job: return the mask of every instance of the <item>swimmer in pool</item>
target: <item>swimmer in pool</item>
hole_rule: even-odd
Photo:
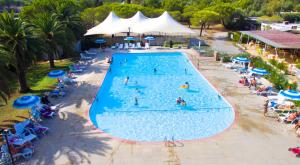
[[[180,97],[179,96],[176,100],[176,104],[180,104],[182,102],[182,98]]]
[[[124,84],[127,85],[129,80],[129,76],[128,75],[124,81]]]
[[[186,101],[182,100],[181,103],[182,106],[186,106]]]
[[[185,74],[187,74],[187,69],[185,67]]]
[[[153,70],[155,74],[157,71],[157,69],[155,68]]]
[[[188,82],[185,82],[186,89],[189,89],[190,86]]]
[[[138,103],[138,99],[139,98],[135,97],[135,104],[137,107]]]

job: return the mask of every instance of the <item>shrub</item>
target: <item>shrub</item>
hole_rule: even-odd
[[[277,61],[275,59],[271,59],[269,60],[270,64],[273,64],[271,65],[275,66],[277,65]]]
[[[234,56],[235,57],[241,57],[250,58],[250,54],[246,52],[242,53],[241,53]]]
[[[286,79],[284,75],[280,73],[278,73],[278,71],[271,66],[267,64],[267,63],[263,61],[261,57],[255,57],[253,58],[252,59],[253,65],[258,68],[263,68],[267,70],[270,74],[266,76],[265,77],[273,84],[275,88],[280,90],[285,89],[286,89],[290,86],[292,89],[296,89],[297,88],[297,84],[295,83],[293,84],[289,83],[288,79]],[[284,68],[284,66],[281,67]]]

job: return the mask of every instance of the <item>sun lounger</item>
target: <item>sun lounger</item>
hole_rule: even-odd
[[[124,45],[124,49],[127,50],[129,49],[128,43],[125,43]]]
[[[79,59],[84,61],[87,60],[92,60],[93,58],[92,57],[88,57],[86,56],[82,53],[80,53],[81,59]]]
[[[131,47],[131,49],[135,49],[136,48],[135,44],[132,44]]]
[[[150,49],[150,44],[149,43],[145,43],[145,49]]]
[[[136,47],[136,49],[142,49],[141,44],[140,42],[137,42]]]
[[[32,130],[26,128],[22,122],[20,123],[16,123],[14,126],[15,132],[16,132],[15,134],[20,137],[20,138],[29,140],[30,141],[34,140],[34,139],[38,137],[31,131]]]
[[[65,92],[58,89],[57,89],[50,91],[49,96],[54,97],[56,97],[61,96],[63,97],[67,94]]]
[[[10,146],[11,150],[14,150],[12,151],[11,152],[14,159],[18,159],[19,157],[23,157],[25,159],[29,159],[31,158],[34,151],[34,150],[33,146],[28,147],[24,147],[18,148],[14,146]],[[7,144],[5,144],[1,146],[1,152],[6,154],[9,155],[8,147]],[[9,164],[11,164],[10,162]],[[19,152],[16,152],[17,151]]]
[[[32,121],[27,119],[27,120],[24,121],[17,124],[24,126],[23,127],[26,129],[30,130],[30,132],[31,132],[37,136],[43,135],[47,135],[46,134],[49,129],[48,127],[45,127],[36,122],[32,122]]]
[[[122,50],[123,48],[123,44],[119,44],[119,45],[118,49]]]
[[[85,52],[87,56],[96,56],[98,54],[95,52],[91,52],[86,50]]]
[[[82,73],[83,71],[83,69],[77,68],[76,68],[72,65],[69,66],[70,72],[75,73]]]

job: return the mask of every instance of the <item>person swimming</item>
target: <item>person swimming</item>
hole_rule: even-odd
[[[135,97],[135,104],[137,107],[138,103],[138,99],[139,98]]]
[[[187,69],[185,67],[185,74],[187,74]]]
[[[157,73],[157,69],[155,68],[153,69],[154,73]]]
[[[124,84],[127,85],[129,80],[129,76],[128,75],[124,81]]]
[[[186,101],[184,100],[181,101],[181,106],[186,106]]]
[[[176,104],[181,104],[182,100],[181,96],[180,98],[179,96],[176,100]]]
[[[185,82],[186,89],[189,89],[190,86],[188,82]]]
[[[124,62],[127,63],[127,58],[125,58]]]

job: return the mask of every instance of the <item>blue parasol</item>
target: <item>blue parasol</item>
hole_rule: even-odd
[[[143,39],[150,41],[154,41],[156,39],[152,36],[148,36]]]
[[[65,75],[65,71],[61,70],[54,70],[48,73],[48,77],[54,78],[58,78],[64,76]]]
[[[251,73],[259,75],[263,75],[261,76],[265,75],[268,75],[269,73],[269,72],[262,68],[253,68],[255,69],[251,70]]]
[[[127,41],[132,41],[136,40],[136,38],[131,36],[127,36],[129,37],[125,37],[124,40]]]
[[[281,90],[278,94],[280,96],[284,97],[285,99],[292,100],[298,100],[299,102],[300,98],[300,93],[298,91],[292,90],[284,90],[286,91]]]
[[[106,40],[102,38],[98,38],[100,39],[95,40],[95,43],[101,44],[106,42]]]
[[[247,58],[243,57],[237,57],[232,60],[235,62],[239,62],[244,63],[249,62],[251,61]]]
[[[26,95],[28,96],[23,96],[19,98],[16,99],[13,103],[13,107],[17,109],[27,109],[31,108],[36,105],[36,104],[40,102],[40,97],[35,95]]]

